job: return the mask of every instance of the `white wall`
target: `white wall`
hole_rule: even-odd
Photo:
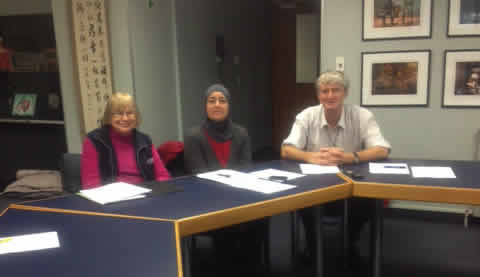
[[[383,133],[393,146],[392,157],[398,158],[429,159],[472,160],[474,155],[474,136],[479,128],[480,108],[472,109],[447,109],[441,108],[443,83],[443,65],[444,49],[478,49],[480,44],[480,38],[446,38],[448,1],[433,1],[433,26],[431,39],[369,41],[362,42],[362,1],[342,0],[324,0],[324,8],[321,45],[322,71],[335,68],[335,56],[345,56],[345,72],[351,81],[350,94],[346,101],[350,103],[360,104],[361,72],[361,51],[387,51],[425,49],[432,49],[430,80],[430,103],[428,108],[370,108],[374,113],[382,129]]]
[[[132,68],[132,52],[130,40],[128,9],[129,0],[110,0],[108,3],[107,8],[109,27],[110,42],[112,69],[113,91],[120,91],[134,93],[134,84]]]
[[[175,0],[176,20],[176,39],[178,58],[179,86],[181,94],[182,118],[183,119],[182,128],[185,129],[201,124],[205,117],[205,109],[203,103],[204,90],[218,79],[215,57],[215,38],[214,15],[213,0],[194,1],[188,0]]]
[[[174,33],[173,0],[157,0],[151,9],[149,8],[146,1],[128,1],[128,23],[132,56],[132,68],[136,100],[144,119],[140,129],[149,134],[157,145],[166,141],[179,139],[181,123],[177,111],[177,103],[176,76],[174,60]],[[111,28],[121,28],[121,26],[112,26]]]
[[[74,153],[81,153],[81,144],[80,111],[80,107],[77,86],[75,82],[74,75],[75,70],[73,66],[74,57],[72,40],[73,42],[71,14],[69,2],[62,0],[51,0],[52,9],[57,47],[57,53],[59,66],[60,80],[64,113],[67,147],[68,151]]]

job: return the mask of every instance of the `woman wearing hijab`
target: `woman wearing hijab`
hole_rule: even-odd
[[[133,98],[130,94],[118,92],[111,96],[106,106],[103,119],[103,127],[91,131],[84,140],[81,161],[81,177],[83,189],[93,188],[106,184],[119,181],[134,184],[138,184],[147,181],[162,181],[170,178],[169,174],[165,168],[149,136],[137,130],[141,120],[140,114]]]
[[[224,168],[230,168],[245,165],[251,162],[250,140],[246,129],[232,122],[230,115],[230,107],[231,97],[229,91],[222,84],[215,84],[206,89],[204,100],[205,100],[206,118],[203,124],[190,130],[185,137],[184,142],[184,149],[185,169],[187,173],[191,174],[204,172]]]
[[[206,112],[206,119],[202,125],[191,129],[184,138],[184,153],[185,169],[187,173],[193,174],[225,168],[233,168],[251,163],[250,140],[246,129],[232,122],[230,115],[231,96],[228,90],[221,84],[215,84],[206,89],[204,100]],[[235,273],[240,273],[244,276],[262,269],[260,249],[265,222],[260,220],[233,226],[206,233],[212,236],[216,255],[216,269],[228,275]],[[242,268],[238,268],[239,260],[242,264]]]

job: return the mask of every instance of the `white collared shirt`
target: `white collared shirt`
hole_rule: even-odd
[[[365,108],[354,105],[345,104],[339,121],[334,128],[328,126],[325,116],[323,107],[320,103],[320,105],[309,107],[297,115],[289,135],[282,143],[286,145],[291,145],[304,151],[311,152],[319,151],[322,147],[341,147],[347,152],[356,152],[376,146],[381,146],[390,149],[391,145],[383,136],[373,114]]]

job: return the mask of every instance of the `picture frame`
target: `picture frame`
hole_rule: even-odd
[[[364,41],[373,40],[398,39],[408,39],[431,38],[432,30],[432,0],[411,0],[407,1],[401,0],[363,0],[362,38]]]
[[[32,118],[35,116],[37,100],[37,94],[27,93],[16,93],[14,96],[12,106],[12,116],[15,117],[28,117]]]
[[[447,37],[461,37],[476,36],[480,36],[480,1],[476,0],[449,0],[448,13],[447,33]]]
[[[408,107],[415,106],[420,106],[427,107],[429,103],[429,83],[431,50],[410,50],[412,51],[362,52],[362,69],[361,76],[362,80],[361,99],[361,106],[377,106],[381,107],[400,106]]]
[[[467,49],[469,50],[446,50],[444,56],[444,83],[442,107],[465,108],[476,108],[480,107],[480,49],[476,50]]]

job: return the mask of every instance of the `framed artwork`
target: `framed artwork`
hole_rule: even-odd
[[[445,50],[444,86],[442,107],[480,107],[480,49],[478,50]]]
[[[35,115],[35,111],[37,99],[37,95],[35,94],[28,94],[18,93],[14,95],[14,96],[12,108],[12,116],[15,117],[32,117]]]
[[[428,106],[429,78],[431,50],[416,50],[414,51],[380,52],[362,52],[362,79],[361,102],[361,106]]]
[[[447,35],[448,37],[463,36],[480,36],[480,1],[476,0],[449,0],[449,11],[448,20]]]
[[[110,55],[110,46],[106,13],[105,0],[71,0],[74,41],[74,46],[76,58],[76,67],[78,74],[80,101],[81,105],[83,133],[87,133],[92,130],[101,126],[102,119],[105,107],[112,93],[112,77]]]
[[[431,38],[431,24],[432,4],[432,0],[363,0],[363,40],[398,39],[421,38]]]

